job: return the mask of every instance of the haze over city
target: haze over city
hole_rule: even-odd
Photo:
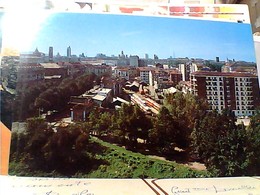
[[[55,56],[58,52],[62,55],[66,55],[66,47],[71,46],[72,50],[72,54],[78,55],[83,53],[89,57],[96,56],[97,53],[105,53],[107,56],[118,55],[123,49],[125,54],[132,55],[137,55],[142,58],[147,53],[151,58],[155,53],[159,58],[180,57],[215,59],[216,55],[222,60],[231,59],[255,62],[255,54],[251,29],[249,24],[200,20],[183,19],[162,17],[131,16],[125,15],[96,14],[57,13],[47,16],[41,23],[41,27],[37,26],[37,23],[30,20],[19,29],[20,34],[11,33],[15,40],[22,40],[19,44],[19,48],[21,52],[34,51],[36,47],[42,52],[47,54],[49,46],[53,46]],[[28,28],[35,32],[34,37],[28,38],[22,36],[26,34],[25,32]]]

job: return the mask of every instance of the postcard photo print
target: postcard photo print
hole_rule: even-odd
[[[116,7],[122,13],[111,13],[112,7],[93,12],[55,12],[46,10],[15,15],[7,12],[2,15],[3,33],[1,64],[1,121],[12,131],[9,166],[9,175],[33,177],[111,178],[201,178],[227,176],[247,176],[259,175],[259,123],[259,90],[254,45],[247,7],[242,5],[180,6],[161,5],[158,12],[143,13],[149,6],[139,8],[128,6],[124,9]]]

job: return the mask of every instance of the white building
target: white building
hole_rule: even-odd
[[[139,67],[140,77],[140,81],[143,82],[144,82],[148,84],[150,83],[150,71],[151,71],[155,68],[149,67]]]

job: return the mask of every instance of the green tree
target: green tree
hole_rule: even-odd
[[[245,127],[242,125],[235,125],[235,118],[229,111],[225,111],[220,114],[216,112],[208,112],[206,116],[201,120],[196,120],[196,126],[192,133],[192,144],[194,153],[204,161],[208,169],[213,173],[220,176],[236,176],[245,174],[249,165],[249,160],[250,154],[247,147],[248,141],[247,133]]]
[[[28,86],[25,88],[26,87],[21,88],[24,90],[18,89],[17,90],[17,95],[14,102],[13,103],[13,107],[17,108],[15,109],[14,110],[14,120],[16,121],[20,120],[24,120],[29,117],[33,117],[37,115],[38,115],[38,111],[35,107],[34,101],[41,93],[47,89],[49,85],[44,83],[40,84],[38,84],[34,86]]]
[[[53,134],[42,149],[44,153],[44,155],[46,166],[49,170],[56,170],[64,174],[68,174],[69,175],[81,169],[85,169],[87,166],[88,155],[87,157],[86,151],[89,141],[89,132],[86,128],[85,124],[72,124],[67,127],[59,128],[55,134]]]
[[[12,137],[11,156],[11,157],[17,161],[20,161],[25,163],[33,170],[38,169],[42,169],[45,167],[44,156],[42,151],[42,147],[45,145],[48,140],[52,135],[54,133],[53,130],[48,127],[47,124],[44,119],[40,118],[31,118],[27,119],[27,126],[25,132],[13,133]]]
[[[260,166],[259,168],[260,160],[260,149],[259,151],[260,145],[260,110],[257,110],[255,116],[254,114],[251,118],[249,127],[247,133],[248,131],[248,136],[249,140],[248,145],[250,155],[251,153],[250,159],[249,175],[260,175]]]
[[[176,121],[181,131],[180,133],[181,135],[182,146],[187,148],[190,144],[190,136],[193,129],[195,127],[196,121],[202,119],[205,115],[207,111],[207,106],[206,102],[191,94],[185,94],[181,92],[178,92],[174,94],[167,95],[164,104],[165,106],[169,111],[174,121]]]
[[[93,82],[96,77],[96,76],[91,74],[91,75],[84,74],[75,78],[76,79],[68,78],[64,79],[63,81],[56,86],[55,85],[50,87],[46,90],[39,94],[37,98],[34,99],[34,104],[37,109],[43,109],[44,111],[53,110],[57,110],[59,111],[64,109],[69,101],[71,96],[75,96],[80,95],[93,87]]]
[[[221,69],[224,64],[225,63],[219,63],[206,61],[205,64],[205,65],[211,69],[211,71],[214,71],[221,72]]]
[[[142,138],[145,142],[148,137],[148,131],[151,127],[151,123],[150,119],[146,117],[144,112],[140,110],[141,109],[137,106],[123,104],[121,109],[119,109],[115,116],[116,118],[116,124],[113,128],[117,129],[116,130],[117,135],[119,135],[121,139],[123,144],[128,146],[133,149],[137,147],[137,138]]]
[[[177,122],[175,121],[167,108],[163,106],[160,111],[157,118],[154,120],[154,124],[152,129],[149,132],[149,140],[152,147],[152,148],[156,148],[157,151],[164,154],[168,153],[173,153],[176,146],[180,146],[182,143],[181,137],[182,137],[180,128],[179,127]]]

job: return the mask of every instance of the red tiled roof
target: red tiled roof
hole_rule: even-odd
[[[139,67],[137,68],[141,71],[150,71],[156,69],[152,67]]]
[[[175,69],[176,70],[169,70],[169,73],[172,74],[181,74],[181,72],[180,71]]]

